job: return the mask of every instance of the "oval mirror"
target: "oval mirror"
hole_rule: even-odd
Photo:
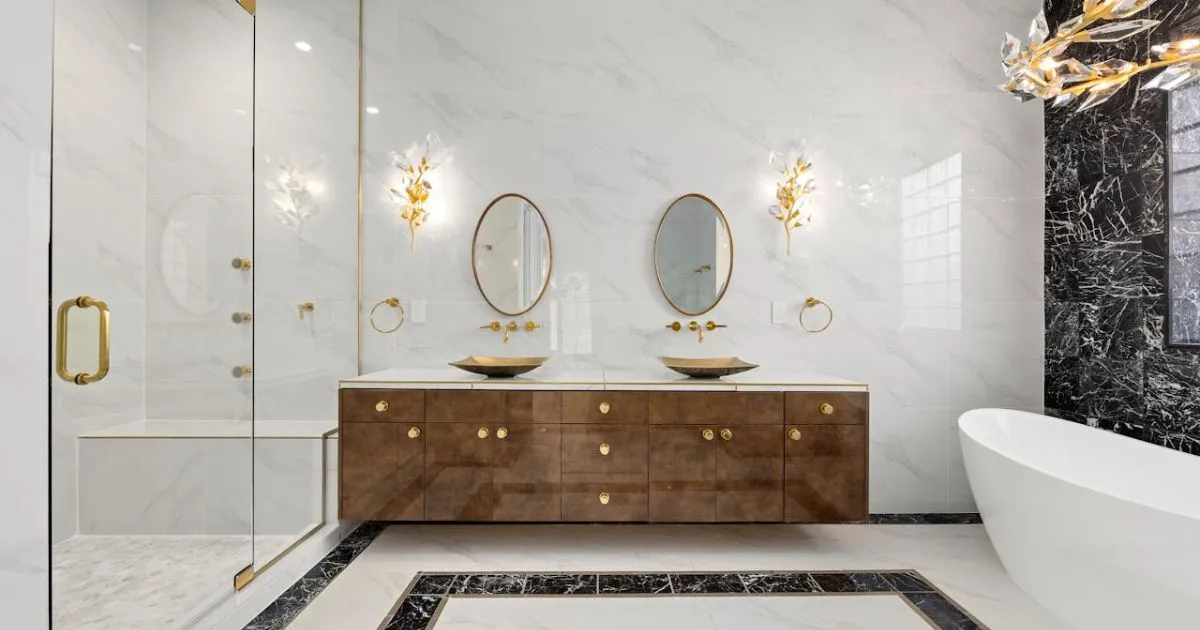
[[[507,316],[521,315],[534,307],[543,295],[549,282],[552,266],[552,250],[550,234],[542,214],[534,203],[520,194],[505,194],[492,201],[484,211],[476,227],[472,251],[472,267],[479,290],[490,306]]]
[[[688,316],[696,316],[708,312],[718,304],[728,287],[731,278],[733,258],[733,243],[729,226],[723,213],[713,201],[703,195],[689,194],[674,201],[664,214],[656,235],[654,256],[657,279],[664,296],[677,311]]]

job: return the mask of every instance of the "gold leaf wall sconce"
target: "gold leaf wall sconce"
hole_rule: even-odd
[[[390,200],[400,208],[400,218],[406,221],[410,230],[411,248],[415,251],[417,231],[426,223],[430,215],[427,205],[433,190],[430,174],[449,160],[450,156],[436,133],[431,133],[426,136],[424,144],[415,143],[402,153],[392,153],[392,164],[401,174],[401,183],[399,187],[389,187],[387,190]]]
[[[811,223],[814,214],[808,209],[810,195],[816,191],[816,183],[812,173],[814,165],[804,149],[794,149],[786,153],[772,151],[769,157],[769,163],[782,178],[776,185],[775,197],[778,203],[770,207],[769,211],[772,217],[781,222],[785,232],[787,254],[791,256],[792,246],[792,229],[805,227]]]

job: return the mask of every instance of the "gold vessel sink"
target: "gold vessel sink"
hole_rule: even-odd
[[[660,357],[661,362],[668,368],[679,373],[692,378],[705,379],[717,378],[742,373],[760,366],[746,362],[736,357],[726,357],[703,359],[692,359],[668,357]]]
[[[542,366],[549,357],[498,357],[471,355],[464,359],[448,364],[465,371],[494,378],[511,378],[529,372]]]

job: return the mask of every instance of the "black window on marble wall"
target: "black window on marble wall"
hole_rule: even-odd
[[[1173,90],[1169,99],[1169,177],[1170,195],[1167,214],[1167,316],[1166,329],[1168,346],[1200,348],[1200,84],[1193,84]]]

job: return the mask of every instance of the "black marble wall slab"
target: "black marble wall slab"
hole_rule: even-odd
[[[1168,130],[1168,95],[1158,90],[1140,91],[1141,81],[1135,80],[1110,102],[1085,112],[1046,106],[1046,205],[1045,238],[1046,409],[1051,414],[1200,456],[1200,351],[1169,347],[1164,338],[1168,294],[1165,284],[1167,275],[1170,142]],[[1152,43],[1168,40],[1180,25],[1200,23],[1200,4],[1192,0],[1159,0],[1141,16],[1164,21],[1160,28],[1118,44],[1075,45],[1069,52],[1086,63],[1118,57],[1137,61],[1149,57]],[[1045,7],[1051,28],[1081,12],[1082,0],[1046,0]]]

